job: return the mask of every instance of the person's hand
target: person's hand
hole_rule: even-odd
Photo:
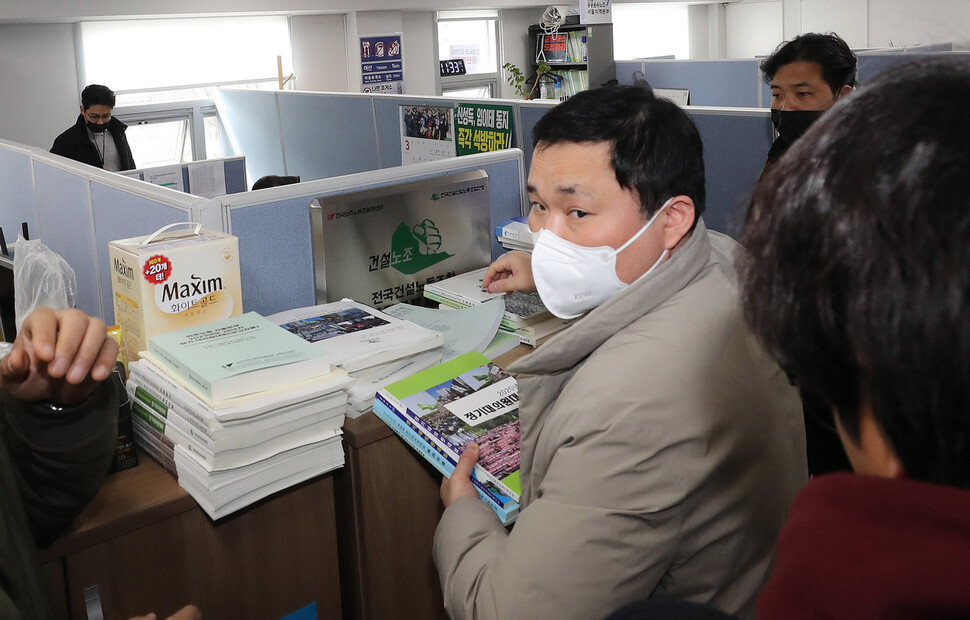
[[[166,619],[168,620],[202,620],[202,615],[199,609],[193,605],[187,605]],[[128,620],[157,620],[157,615],[154,613],[150,613],[144,616],[133,617]]]
[[[40,306],[24,320],[10,353],[0,363],[0,388],[13,398],[27,402],[48,400],[64,405],[73,405],[87,398],[98,383],[109,377],[118,354],[118,344],[107,336],[105,323],[99,319],[91,317],[76,309],[60,310]]]
[[[469,443],[462,453],[450,478],[443,478],[440,493],[441,501],[446,508],[459,497],[477,497],[477,493],[471,479],[472,473],[479,457],[479,446],[475,443]]]
[[[483,288],[493,293],[503,292],[510,293],[514,291],[535,292],[536,288],[531,267],[531,254],[520,251],[514,251],[505,254],[492,263],[487,270],[482,282]]]

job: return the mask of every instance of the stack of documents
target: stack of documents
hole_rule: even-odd
[[[244,315],[155,337],[140,360],[130,363],[127,390],[131,398],[136,443],[180,481],[179,482],[215,520],[281,489],[342,466],[341,430],[347,409],[347,388],[353,381],[345,371],[333,366],[314,350],[307,363],[293,360],[305,343],[257,315]],[[223,381],[234,373],[244,378],[250,372],[263,377],[275,377],[273,386],[254,393],[244,387],[245,381]],[[217,386],[246,394],[214,400],[206,387]],[[292,365],[304,369],[287,379],[284,371]],[[206,363],[218,368],[221,376],[213,376]]]
[[[347,389],[350,405],[347,412],[348,417],[356,417],[370,410],[376,389],[442,362],[442,345],[446,339],[441,332],[413,322],[410,316],[381,311],[348,299],[340,301],[281,312],[268,317],[271,321],[306,340],[325,353],[334,365],[350,373],[353,382]]]
[[[531,252],[533,248],[533,240],[531,231],[528,222],[528,218],[523,216],[511,219],[500,225],[495,228],[496,237],[500,244],[507,249],[512,250],[519,250]]]

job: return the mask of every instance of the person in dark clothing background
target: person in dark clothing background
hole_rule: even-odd
[[[771,91],[771,117],[773,125],[778,134],[770,149],[762,173],[762,177],[799,137],[838,100],[852,92],[857,84],[857,58],[843,39],[835,34],[806,33],[779,45],[772,55],[763,60],[760,67]],[[830,413],[809,395],[803,394],[809,473],[813,475],[851,469],[835,430]],[[753,214],[750,208],[746,220],[751,221]]]
[[[80,114],[75,124],[56,138],[49,152],[110,171],[132,170],[136,167],[125,133],[128,126],[111,115],[116,102],[115,94],[107,86],[93,84],[84,88],[81,94]]]
[[[970,93],[970,59],[942,54],[887,70],[824,115],[763,177],[751,198],[757,215],[741,239],[749,253],[742,279],[744,314],[789,375],[833,416],[856,475],[840,473],[813,478],[796,497],[781,533],[773,573],[758,601],[758,619],[845,618],[970,618],[970,415],[970,324],[965,317],[970,298],[970,175],[970,122],[965,105]]]
[[[764,79],[770,86],[772,123],[778,135],[767,155],[766,167],[776,161],[805,130],[839,99],[849,94],[857,84],[857,58],[843,39],[835,34],[806,33],[781,44],[770,56],[763,60],[760,66]]]

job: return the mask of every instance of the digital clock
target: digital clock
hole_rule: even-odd
[[[466,70],[464,60],[459,58],[460,59],[439,60],[440,70],[440,76],[466,75]]]

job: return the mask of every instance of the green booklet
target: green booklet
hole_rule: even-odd
[[[154,336],[149,341],[149,351],[142,355],[168,372],[181,383],[210,401],[220,401],[267,390],[279,388],[331,373],[330,359],[318,348],[253,311],[235,317]]]

